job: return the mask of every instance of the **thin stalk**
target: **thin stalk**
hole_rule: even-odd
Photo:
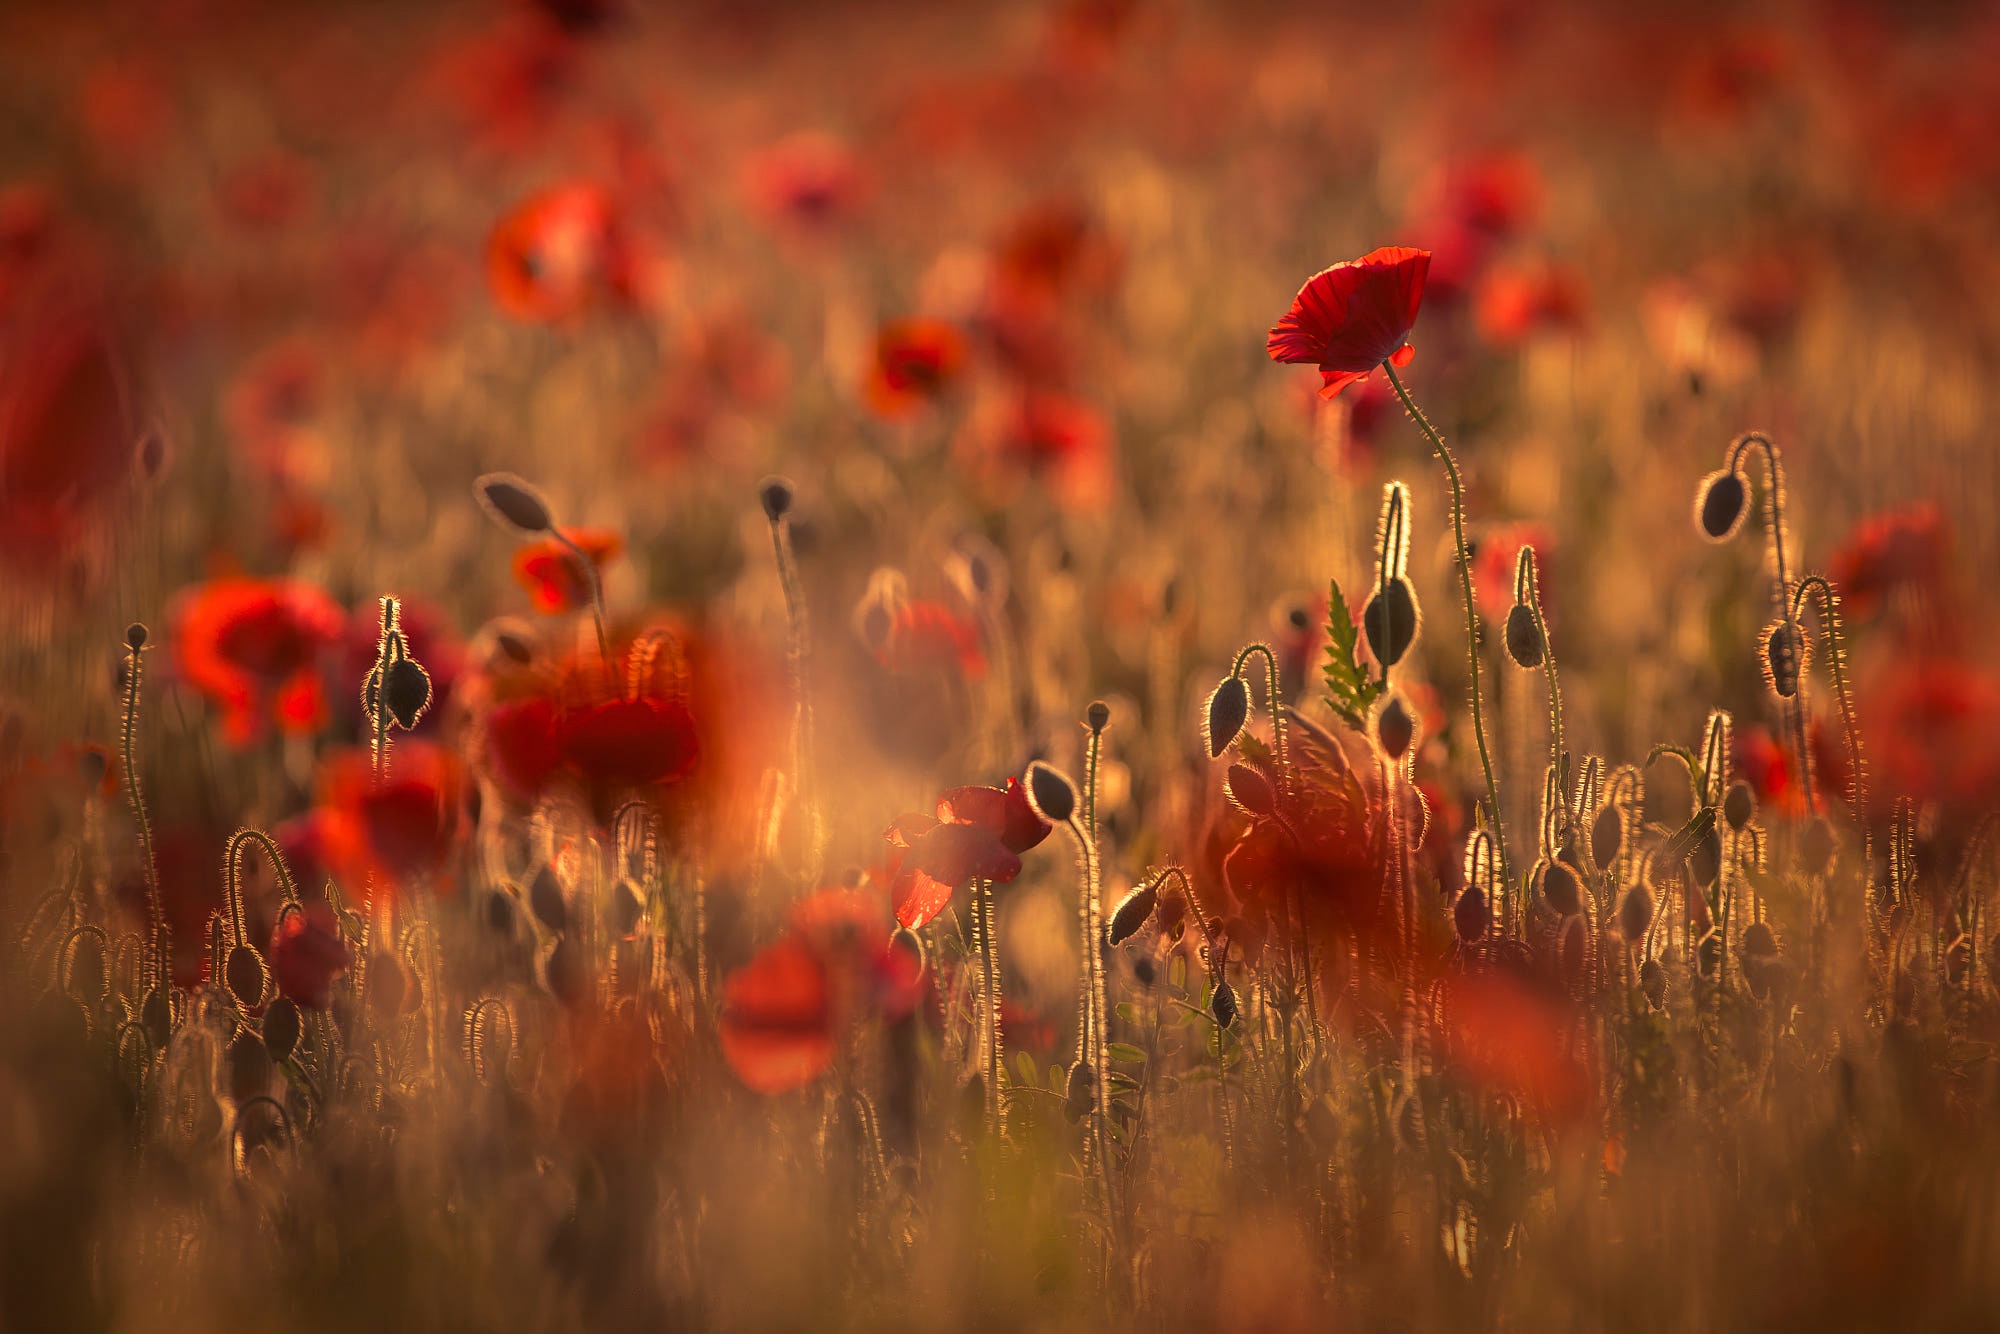
[[[773,547],[787,609],[788,629],[788,676],[794,699],[793,760],[794,780],[803,812],[802,829],[805,879],[817,884],[824,834],[812,770],[814,721],[809,678],[809,618],[790,535],[788,516],[782,514],[770,520]]]
[[[1739,436],[1732,446],[1727,465],[1730,473],[1739,473],[1743,454],[1754,445],[1764,456],[1767,477],[1766,498],[1767,528],[1777,577],[1776,597],[1777,605],[1793,644],[1803,650],[1803,639],[1799,631],[1786,560],[1783,518],[1783,478],[1777,447],[1763,432],[1751,431]],[[1781,709],[1785,709],[1809,813],[1816,813],[1817,807],[1804,728],[1805,705],[1803,672],[1793,700],[1781,702]]]
[[[607,619],[600,576],[595,564],[588,554],[558,527],[552,526],[548,531],[555,542],[566,550],[586,582],[591,599],[594,626],[602,664],[609,672],[612,661],[607,628]]]
[[[143,629],[127,635],[127,676],[121,732],[121,751],[128,798],[138,827],[146,877],[147,903],[154,969],[154,984],[164,995],[169,984],[168,935],[153,848],[151,828],[136,765],[136,730],[143,671],[142,653],[144,640]]]
[[[1517,582],[1525,596],[1523,600],[1530,609],[1541,645],[1543,667],[1550,701],[1551,761],[1560,775],[1563,762],[1562,702],[1554,655],[1538,593],[1537,556],[1532,545],[1524,545],[1521,549]],[[1567,801],[1569,793],[1562,794]]]
[[[1272,649],[1262,642],[1248,645],[1235,656],[1230,673],[1232,677],[1240,676],[1245,663],[1252,654],[1262,654],[1267,666],[1267,709],[1273,720],[1274,752],[1279,774],[1279,788],[1281,796],[1290,789],[1290,769],[1284,715],[1286,710],[1282,700],[1279,668]]]
[[[1458,569],[1466,619],[1471,684],[1472,722],[1485,783],[1503,881],[1511,885],[1512,880],[1497,784],[1483,722],[1481,671],[1477,619],[1468,551],[1464,530],[1464,489],[1456,462],[1439,434],[1409,395],[1393,365],[1386,360],[1381,364],[1403,407],[1426,436],[1446,469],[1451,491],[1455,562]]]

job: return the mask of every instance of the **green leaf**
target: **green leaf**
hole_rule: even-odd
[[[1017,1052],[1016,1065],[1021,1077],[1020,1081],[1023,1086],[1031,1088],[1038,1086],[1037,1063],[1026,1050]]]
[[[1366,669],[1357,660],[1358,633],[1346,601],[1337,580],[1331,580],[1326,631],[1329,639],[1323,670],[1330,705],[1349,726],[1358,730],[1364,727],[1367,712],[1383,691],[1382,681],[1369,681]]]
[[[1144,1064],[1147,1059],[1147,1054],[1142,1048],[1126,1043],[1109,1043],[1105,1049],[1110,1059],[1121,1062]]]

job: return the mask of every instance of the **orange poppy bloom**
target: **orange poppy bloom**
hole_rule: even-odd
[[[535,609],[548,614],[566,613],[587,604],[591,593],[571,551],[552,538],[519,546],[513,560],[514,577],[529,593]],[[603,567],[622,552],[622,538],[612,530],[590,527],[562,528],[563,534],[581,550],[601,575]]]

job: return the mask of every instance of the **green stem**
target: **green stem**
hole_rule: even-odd
[[[1403,407],[1427,437],[1446,470],[1451,490],[1455,561],[1458,568],[1466,618],[1471,679],[1471,702],[1473,729],[1483,772],[1503,881],[1511,885],[1511,869],[1505,842],[1503,818],[1495,775],[1483,724],[1481,674],[1477,618],[1469,560],[1464,530],[1464,496],[1462,480],[1456,462],[1441,437],[1409,395],[1391,363],[1384,361],[1382,366]]]

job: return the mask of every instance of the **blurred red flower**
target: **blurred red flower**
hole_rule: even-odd
[[[956,327],[946,321],[924,318],[912,318],[887,322],[878,334],[863,386],[865,400],[877,414],[893,420],[910,416],[950,388],[962,372],[966,358],[965,340]]]
[[[329,395],[324,357],[316,346],[301,338],[289,338],[271,345],[252,359],[236,377],[224,396],[223,418],[240,453],[262,473],[284,483],[298,480],[312,424],[325,409]]]
[[[308,735],[322,726],[327,712],[316,662],[322,649],[339,641],[346,622],[341,610],[316,587],[289,580],[263,580],[229,575],[183,591],[174,616],[173,648],[176,665],[183,679],[223,711],[223,736],[233,747],[255,743],[273,716],[283,731]]]
[[[1545,525],[1531,520],[1498,523],[1486,529],[1474,542],[1473,571],[1476,604],[1483,615],[1495,621],[1504,621],[1514,605],[1516,570],[1522,546],[1534,546],[1536,590],[1546,620],[1554,626],[1552,587],[1554,532]]]
[[[1875,618],[1890,597],[1906,589],[1922,596],[1935,595],[1943,585],[1949,557],[1950,537],[1942,512],[1935,503],[1922,502],[1860,519],[1829,561],[1830,576],[1846,616],[1857,623]]]
[[[1761,807],[1794,815],[1803,809],[1803,794],[1795,779],[1791,756],[1764,725],[1737,727],[1733,739],[1735,770],[1739,779],[1749,785]]]
[[[1103,414],[1088,402],[1063,394],[1030,390],[996,405],[977,416],[960,438],[969,466],[981,475],[998,500],[1006,501],[1025,478],[1041,478],[1059,504],[1071,511],[1094,511],[1109,503],[1113,484],[1113,433]]]
[[[309,899],[301,910],[286,913],[275,932],[268,955],[273,981],[279,993],[301,1007],[323,1011],[330,1005],[334,979],[349,968],[352,956],[340,932],[334,913],[325,902]]]
[[[1339,263],[1313,276],[1301,290],[1287,313],[1270,332],[1266,349],[1273,360],[1284,363],[1317,363],[1322,374],[1321,396],[1329,399],[1388,360],[1405,366],[1414,354],[1407,341],[1421,302],[1431,253],[1403,247],[1384,247],[1357,260]]]
[[[320,832],[329,862],[353,894],[369,883],[391,894],[415,879],[434,879],[445,871],[459,832],[464,795],[462,769],[456,754],[428,741],[401,738],[391,749],[385,771],[377,777],[369,751],[358,749],[340,751],[323,760],[320,770]]]
[[[865,600],[856,613],[857,632],[876,661],[889,671],[900,675],[944,667],[972,679],[984,674],[986,663],[978,624],[939,602],[887,596],[878,591]]]
[[[1898,654],[1857,688],[1857,713],[1870,772],[1870,797],[1877,814],[1887,814],[1897,796],[1937,804],[1946,817],[1971,816],[1988,811],[2000,797],[2000,680],[1990,673],[1955,659],[1919,654]]]
[[[835,136],[823,132],[807,131],[790,135],[756,153],[745,164],[741,184],[752,209],[768,224],[802,234],[817,235],[832,231],[858,213],[872,189],[869,176],[848,146]]]
[[[572,552],[552,538],[519,546],[512,561],[515,580],[529,592],[533,606],[542,613],[561,614],[589,604],[590,590]],[[591,527],[564,527],[561,532],[582,551],[601,575],[603,567],[622,552],[622,537],[613,530]]]
[[[0,352],[0,550],[14,565],[47,571],[78,552],[89,538],[104,531],[106,503],[122,492],[133,474],[134,435],[127,416],[123,380],[103,326],[85,311],[59,309],[20,329]]]
[[[632,302],[637,298],[637,257],[618,207],[605,190],[589,182],[570,182],[547,187],[523,200],[497,224],[487,244],[486,264],[489,289],[500,308],[510,316],[528,322],[567,323],[603,304]]]
[[[1008,884],[1021,873],[1020,855],[1041,843],[1053,828],[1035,812],[1017,778],[1009,778],[1005,789],[972,786],[950,789],[938,798],[935,817],[914,813],[901,816],[885,834],[892,848],[890,872],[897,920],[913,930],[926,924],[948,903],[956,886],[975,878]]]
[[[1504,345],[1517,342],[1535,332],[1546,329],[1575,331],[1582,328],[1586,317],[1586,301],[1581,280],[1573,271],[1551,265],[1532,267],[1493,267],[1479,282],[1474,305],[1474,318],[1480,334],[1491,343]]]

